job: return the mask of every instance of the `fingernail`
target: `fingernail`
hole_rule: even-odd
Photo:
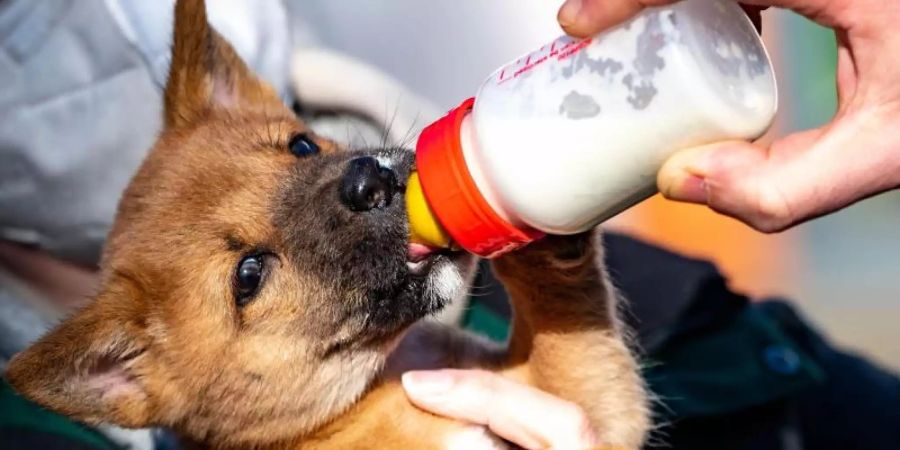
[[[568,27],[576,23],[582,6],[582,0],[566,0],[564,4],[561,7],[558,14],[558,20],[561,26]]]
[[[682,180],[671,187],[666,196],[673,200],[696,203],[706,203],[708,199],[708,184],[704,178],[694,175],[686,175]]]
[[[452,375],[443,371],[411,371],[403,374],[401,378],[402,384],[407,393],[416,397],[432,397],[441,395],[450,390],[454,383]]]

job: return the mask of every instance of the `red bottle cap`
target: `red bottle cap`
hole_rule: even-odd
[[[416,149],[416,163],[423,192],[434,214],[456,243],[469,252],[487,258],[493,258],[523,246],[543,236],[543,232],[527,227],[518,227],[503,219],[490,205],[478,189],[467,167],[460,141],[461,122],[472,110],[475,98],[471,98],[423,130],[419,138]]]

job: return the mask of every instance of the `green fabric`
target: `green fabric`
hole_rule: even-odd
[[[660,412],[673,418],[719,415],[762,404],[793,394],[824,381],[824,371],[781,331],[775,322],[753,307],[748,307],[731,322],[704,334],[669,343],[648,358],[644,374],[653,391],[664,402],[666,411]],[[767,361],[766,356],[771,353],[791,356],[787,369],[779,371],[773,362]]]
[[[509,324],[508,319],[494,312],[482,303],[477,301],[472,301],[467,309],[462,321],[464,328],[489,338],[498,342],[503,342],[507,339],[509,332]]]
[[[817,364],[780,330],[777,323],[753,306],[749,306],[728,323],[722,323],[719,327],[668,342],[643,361],[644,375],[652,391],[664,402],[657,414],[660,419],[667,420],[723,414],[758,405],[794,394],[824,380],[824,374]],[[507,320],[479,303],[475,298],[462,322],[465,328],[498,341],[504,340],[508,334],[509,325]],[[789,355],[788,362],[780,372],[766,359],[767,351],[778,355]]]
[[[110,450],[115,449],[115,445],[100,433],[70,420],[62,416],[44,409],[20,396],[8,385],[4,379],[0,378],[0,428],[23,428],[62,436],[97,448]]]

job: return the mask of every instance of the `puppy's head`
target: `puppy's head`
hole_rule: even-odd
[[[268,87],[254,77],[226,41],[208,26],[202,0],[181,0],[177,3],[172,63],[165,93],[165,129],[124,195],[102,262],[102,287],[91,304],[11,361],[7,375],[14,388],[42,405],[89,423],[111,422],[130,427],[170,426],[195,439],[223,444],[266,443],[303,434],[351,405],[375,376],[391,347],[406,327],[464,292],[473,265],[470,257],[459,254],[433,254],[422,260],[410,261],[403,190],[414,160],[410,152],[394,149],[343,151],[306,129]]]

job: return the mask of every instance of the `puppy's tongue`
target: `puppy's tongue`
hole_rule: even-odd
[[[436,251],[436,249],[429,246],[413,242],[408,245],[408,260],[411,262],[418,262],[423,260]]]

